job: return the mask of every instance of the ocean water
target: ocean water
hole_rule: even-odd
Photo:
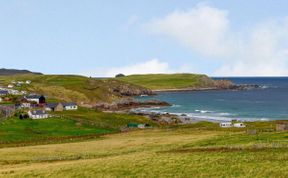
[[[159,93],[155,96],[142,97],[137,99],[144,100],[155,99],[169,102],[174,106],[159,108],[141,109],[144,111],[164,113],[185,114],[189,116],[207,119],[224,120],[230,120],[234,119],[251,121],[256,120],[288,120],[288,77],[278,77],[272,78],[264,77],[254,78],[250,78],[214,78],[217,79],[227,79],[232,81],[237,84],[257,84],[263,86],[261,89],[246,90],[238,91],[227,90],[211,91],[199,91],[177,92],[167,92]]]

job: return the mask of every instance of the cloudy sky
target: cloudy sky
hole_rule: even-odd
[[[9,68],[26,69],[51,74],[80,74],[90,76],[112,76],[118,73],[130,74],[141,73],[174,73],[179,72],[204,73],[213,76],[281,76],[288,75],[288,0],[245,0],[241,1],[221,0],[200,1],[196,0],[148,0],[144,1],[126,0],[51,0],[47,1],[41,0],[0,0],[0,68]]]

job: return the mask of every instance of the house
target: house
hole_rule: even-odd
[[[9,94],[14,95],[22,95],[20,94],[22,93],[17,90],[9,89],[8,92]]]
[[[67,102],[69,103],[64,103],[62,104],[64,108],[64,110],[77,110],[78,109],[78,105],[76,103],[72,102]]]
[[[245,128],[247,126],[245,124],[241,123],[234,123],[233,126],[237,128]]]
[[[225,128],[229,128],[233,126],[231,122],[225,122],[218,124],[221,126],[219,127]]]
[[[276,125],[276,131],[288,131],[288,122],[278,122]]]
[[[9,91],[7,90],[0,90],[0,96],[5,96],[9,94]]]
[[[45,108],[46,111],[63,111],[64,109],[64,107],[62,103],[48,103]]]
[[[31,119],[44,119],[49,117],[48,113],[44,110],[31,110],[33,111],[29,111],[28,114]]]
[[[27,102],[22,102],[18,104],[15,104],[15,107],[18,109],[31,108],[32,107],[31,103]]]
[[[26,98],[24,99],[27,99],[27,101],[32,102],[36,102],[38,104],[45,104],[46,102],[46,98],[42,95],[32,94],[24,97]]]
[[[14,88],[14,85],[10,84],[6,87],[10,88]]]

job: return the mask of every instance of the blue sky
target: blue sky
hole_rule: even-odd
[[[119,72],[127,74],[140,73],[167,73],[182,72],[203,73],[214,76],[233,75],[287,75],[288,67],[288,2],[284,0],[252,0],[239,1],[221,0],[216,1],[178,0],[161,0],[145,1],[123,0],[119,1],[105,0],[84,0],[80,1],[66,0],[57,1],[53,0],[46,1],[42,0],[0,0],[0,68],[10,68],[27,69],[52,74],[81,74],[91,76],[111,76]]]

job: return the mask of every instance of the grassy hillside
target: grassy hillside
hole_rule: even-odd
[[[24,85],[20,87],[17,87],[17,89],[22,90],[26,90],[31,92],[42,93],[51,98],[66,101],[73,101],[79,104],[94,104],[101,101],[110,102],[123,96],[112,89],[120,87],[126,87],[132,90],[141,90],[145,88],[132,84],[129,84],[122,81],[109,79],[109,80],[102,79],[95,80],[97,79],[88,78],[83,76],[65,75],[37,75],[29,74],[27,75],[1,76],[0,75],[0,80],[3,85],[7,85],[12,81],[23,81],[30,80],[32,81],[31,85]]]
[[[209,87],[213,86],[213,80],[206,76],[207,75],[191,74],[148,74],[146,75],[133,75],[122,77],[117,78],[118,80],[127,82],[138,85],[155,90],[168,89],[175,89],[196,88]]]
[[[266,132],[261,132],[256,135],[247,135],[241,128],[237,131],[221,130],[213,130],[217,126],[210,123],[206,129],[204,122],[186,127],[137,131],[103,136],[101,139],[85,142],[12,148],[6,148],[0,149],[0,176],[7,177],[192,177],[284,177],[288,177],[288,164],[287,139],[288,133]]]

